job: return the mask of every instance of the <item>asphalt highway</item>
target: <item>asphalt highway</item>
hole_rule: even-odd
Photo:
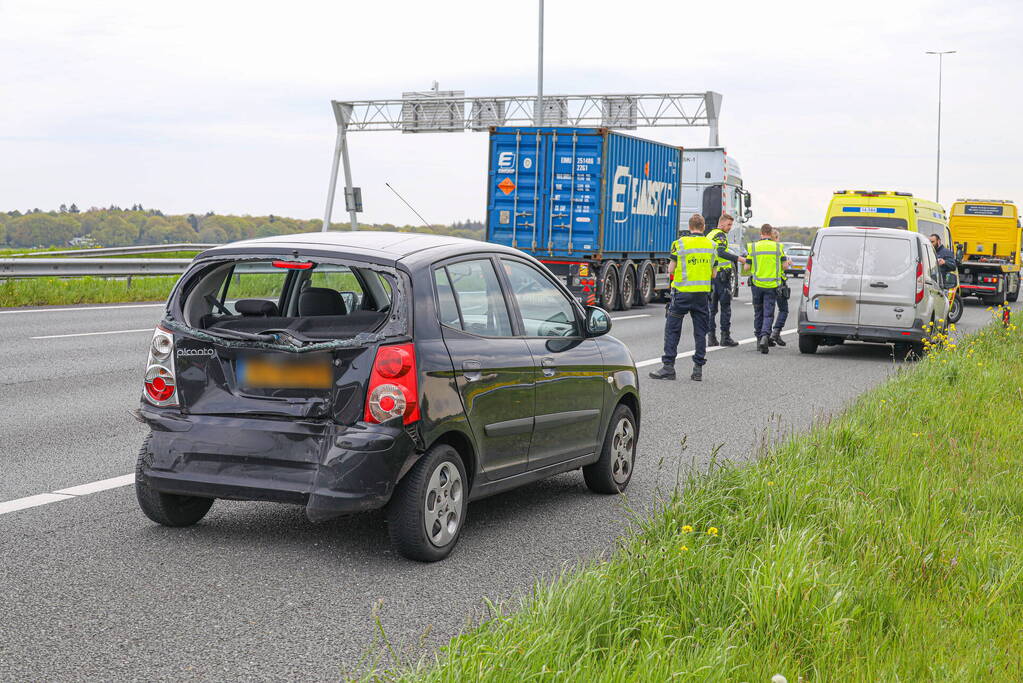
[[[0,680],[262,680],[271,679],[338,680],[381,654],[377,618],[394,647],[405,654],[431,650],[486,613],[483,598],[515,604],[538,581],[610,550],[627,528],[630,511],[647,509],[672,488],[680,471],[704,464],[716,448],[719,458],[744,459],[756,454],[758,445],[834,413],[900,368],[888,347],[851,344],[823,349],[814,356],[799,355],[792,333],[787,347],[763,356],[750,344],[710,352],[702,384],[688,380],[689,359],[679,360],[679,381],[659,383],[645,378],[662,352],[663,306],[616,313],[612,333],[627,343],[641,368],[643,412],[636,471],[626,498],[589,494],[578,471],[473,504],[459,546],[447,561],[430,565],[405,561],[390,550],[382,512],[369,513],[312,525],[298,506],[218,501],[203,523],[188,529],[166,529],[149,522],[137,508],[129,477],[146,430],[128,414],[138,403],[147,345],[162,310],[159,304],[0,311]],[[745,290],[734,306],[733,336],[740,340],[752,336],[752,308]],[[970,302],[958,329],[973,331],[991,318],[983,306]],[[681,352],[692,348],[691,327],[686,321]]]

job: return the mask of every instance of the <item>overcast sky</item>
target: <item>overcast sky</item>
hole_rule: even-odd
[[[322,217],[335,129],[328,100],[397,97],[404,90],[427,90],[432,82],[476,96],[535,93],[536,80],[536,3],[528,0],[412,2],[291,2],[0,0],[0,210],[139,203],[169,212],[271,213],[304,218]],[[817,226],[834,189],[895,189],[934,196],[937,59],[924,50],[959,50],[944,60],[942,202],[959,196],[1023,199],[1023,40],[1023,2],[858,1],[854,3],[547,0],[545,93],[712,91],[722,92],[721,141],[739,162],[755,203],[755,222]],[[482,217],[485,210],[486,135],[482,133],[427,135],[356,133],[350,140],[356,184],[363,188],[366,222],[413,223],[417,219],[383,185],[390,181],[431,223]],[[680,145],[705,146],[707,129],[641,129],[638,134]],[[343,218],[342,197],[334,217]]]

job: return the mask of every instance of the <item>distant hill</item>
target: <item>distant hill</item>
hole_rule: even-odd
[[[0,247],[44,247],[86,244],[107,247],[184,242],[221,243],[251,238],[320,230],[323,222],[318,219],[306,220],[276,216],[222,215],[214,213],[170,215],[156,209],[145,209],[139,204],[126,209],[115,206],[82,210],[73,204],[52,211],[31,210],[25,213],[16,210],[0,213]],[[483,222],[469,219],[448,225],[423,226],[419,225],[360,224],[360,230],[427,232],[483,240]],[[332,229],[346,230],[347,223],[332,223]]]

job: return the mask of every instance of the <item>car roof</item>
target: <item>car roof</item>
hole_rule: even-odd
[[[904,229],[873,227],[866,226],[862,227],[852,226],[841,226],[837,227],[828,227],[819,229],[816,235],[862,235],[865,230],[870,234],[908,239],[923,238],[919,233]]]
[[[478,253],[482,251],[522,254],[517,250],[490,243],[450,236],[409,232],[349,231],[320,231],[251,239],[226,244],[203,252],[200,256],[211,257],[241,254],[285,252],[297,250],[306,255],[344,255],[381,263],[395,263],[416,255],[424,254],[432,261],[467,253]]]

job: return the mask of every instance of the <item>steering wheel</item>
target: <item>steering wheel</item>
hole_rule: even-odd
[[[220,311],[223,315],[232,315],[231,311],[215,297],[211,294],[207,294],[203,297],[212,306]]]

